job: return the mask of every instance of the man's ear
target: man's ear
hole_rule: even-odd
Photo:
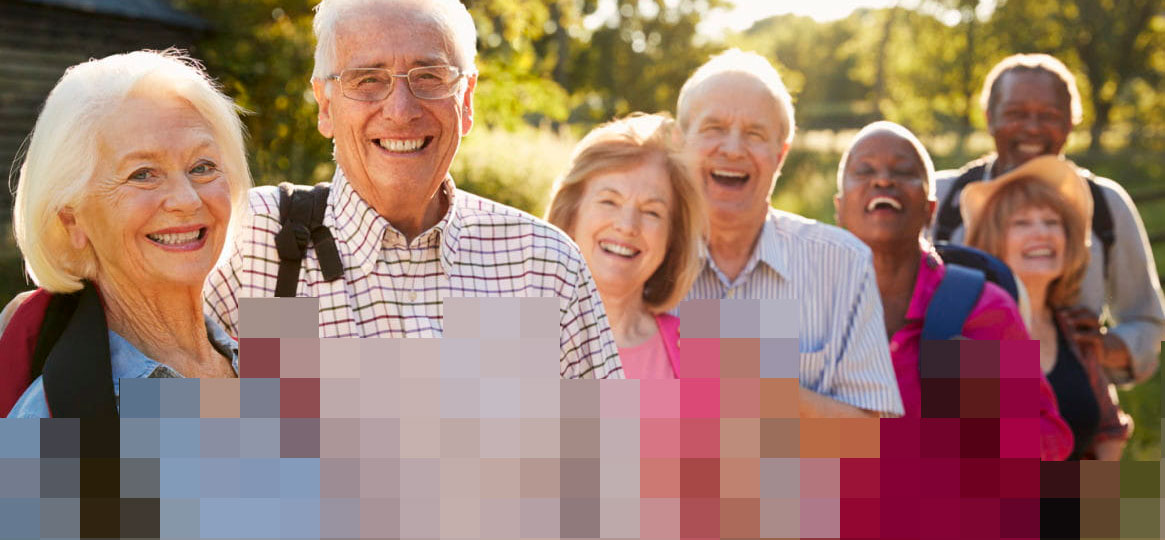
[[[88,237],[77,222],[75,212],[72,207],[66,207],[58,212],[58,216],[66,231],[70,246],[77,250],[84,249],[89,243]]]
[[[462,117],[461,136],[467,135],[471,129],[474,121],[473,100],[473,95],[476,87],[476,83],[478,76],[477,74],[467,76],[467,86],[460,104],[462,108]]]
[[[328,94],[328,90],[330,81],[314,78],[311,80],[314,97],[319,107],[317,127],[318,131],[326,138],[332,138],[334,135],[334,128],[331,117],[330,106],[331,99]]]
[[[840,200],[841,194],[839,191],[833,198],[833,204],[835,212],[834,221],[838,226],[842,226],[840,219]]]

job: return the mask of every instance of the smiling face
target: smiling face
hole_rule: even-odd
[[[1045,206],[1026,206],[1015,212],[1008,218],[1004,244],[1004,260],[1029,289],[1034,286],[1044,286],[1064,274],[1066,234],[1064,223],[1059,213]]]
[[[113,282],[142,288],[184,286],[199,290],[221,253],[228,226],[231,208],[229,182],[221,169],[222,157],[210,126],[190,105],[176,99],[131,97],[111,111],[98,136],[98,163],[81,202],[60,212],[73,248],[82,249],[91,244],[97,263],[97,283]]]
[[[929,222],[936,203],[929,199],[926,167],[912,144],[897,134],[887,131],[875,131],[854,142],[849,152],[844,171],[842,190],[835,199],[838,223],[871,246],[888,242],[916,242],[923,227]]]
[[[666,254],[673,195],[667,171],[661,160],[656,158],[629,169],[598,174],[588,181],[578,205],[571,233],[581,250],[602,296],[606,299],[630,294],[642,299],[644,285],[659,267]]]
[[[757,224],[763,222],[779,170],[788,149],[776,101],[769,89],[758,79],[742,73],[725,73],[713,76],[695,88],[686,108],[685,150],[691,169],[704,186],[713,228],[726,228],[735,223]]]
[[[410,217],[430,211],[441,202],[434,196],[447,174],[462,137],[472,126],[472,96],[476,75],[466,77],[465,90],[447,98],[432,100],[419,99],[411,93],[404,78],[396,78],[390,95],[379,102],[357,101],[344,96],[336,82],[313,81],[315,96],[320,106],[318,128],[324,136],[334,138],[336,161],[357,193],[391,221],[397,216]],[[407,6],[374,6],[352,12],[336,25],[336,72],[354,68],[384,68],[401,75],[416,67],[454,64],[453,42],[445,27],[435,22],[431,15]]]
[[[1014,70],[1004,73],[997,82],[994,99],[995,105],[988,112],[988,129],[995,141],[998,158],[994,173],[998,175],[1013,169],[1033,158],[1042,155],[1060,155],[1071,129],[1070,98],[1061,81],[1051,74],[1043,71]]]

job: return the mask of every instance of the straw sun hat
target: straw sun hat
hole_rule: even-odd
[[[1085,223],[1090,223],[1092,218],[1093,204],[1090,190],[1085,180],[1077,174],[1075,164],[1061,157],[1048,155],[1037,157],[1014,169],[990,181],[972,183],[965,188],[960,195],[960,210],[965,225],[968,231],[973,227],[977,218],[999,190],[1015,181],[1039,181],[1051,187],[1071,206],[1077,208]],[[1086,242],[1090,235],[1086,235]]]

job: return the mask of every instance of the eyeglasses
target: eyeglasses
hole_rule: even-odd
[[[327,78],[338,81],[343,95],[353,100],[371,102],[383,100],[390,95],[394,87],[394,79],[403,78],[407,80],[407,85],[414,96],[420,99],[434,100],[449,97],[459,90],[461,79],[468,76],[455,66],[427,66],[414,68],[403,74],[394,73],[390,70],[378,68],[358,68],[344,70],[338,74]]]

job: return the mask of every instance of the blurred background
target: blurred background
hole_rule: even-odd
[[[476,96],[476,125],[461,147],[452,170],[459,187],[540,215],[555,177],[563,170],[574,142],[594,124],[635,111],[673,111],[679,88],[690,73],[711,55],[731,46],[756,51],[776,63],[795,99],[798,133],[773,198],[774,206],[832,223],[836,167],[841,152],[859,127],[876,119],[902,123],[923,137],[939,169],[956,167],[991,150],[977,96],[983,79],[993,63],[1014,52],[1045,52],[1059,57],[1075,72],[1084,102],[1084,122],[1069,139],[1069,158],[1124,185],[1140,208],[1161,274],[1165,253],[1165,8],[1165,0],[855,0],[849,1],[721,0],[463,0],[477,22],[480,79]],[[8,174],[10,190],[0,190],[0,302],[29,287],[11,232],[11,191],[17,182],[18,156],[46,95],[66,67],[89,58],[143,48],[186,47],[247,111],[250,162],[257,184],[312,183],[331,179],[331,143],[316,132],[316,109],[308,79],[312,67],[311,0],[0,0],[0,172]],[[1161,384],[1159,378],[1121,394],[1122,404],[1138,422],[1124,459],[1160,460]]]

